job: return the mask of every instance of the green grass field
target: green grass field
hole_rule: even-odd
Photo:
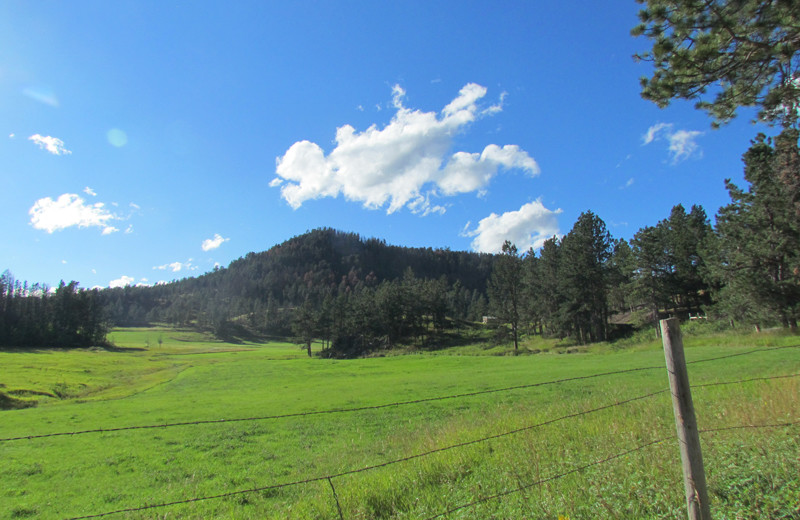
[[[112,518],[480,519],[495,518],[644,519],[685,517],[682,479],[670,397],[666,391],[614,407],[610,405],[663,390],[668,385],[659,341],[599,346],[571,355],[554,343],[524,345],[546,352],[510,357],[508,348],[463,347],[437,352],[344,361],[308,358],[296,344],[225,344],[193,332],[164,329],[117,329],[110,334],[115,349],[0,351],[0,392],[24,408],[0,411],[0,439],[226,419],[259,419],[108,431],[0,441],[0,518],[75,518],[129,510],[104,516]],[[699,385],[800,373],[800,348],[769,348],[800,345],[800,337],[776,333],[745,336],[686,334],[688,362],[742,354],[689,365],[700,429],[800,422],[800,377],[790,377],[711,386]],[[742,428],[701,434],[714,518],[800,518],[800,425],[765,428]],[[521,386],[512,390],[353,411],[314,413],[413,401]],[[540,383],[637,368],[647,369],[530,387]],[[660,439],[665,440],[600,464],[590,465]]]

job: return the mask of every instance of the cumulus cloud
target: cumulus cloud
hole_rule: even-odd
[[[348,124],[336,130],[336,147],[327,155],[318,144],[306,140],[296,142],[276,162],[276,178],[271,181],[270,187],[280,187],[282,196],[295,210],[308,200],[342,195],[348,200],[360,202],[368,209],[387,208],[387,213],[392,213],[404,207],[417,214],[442,213],[445,207],[431,203],[431,197],[448,196],[470,192],[482,192],[501,168],[520,170],[532,176],[539,174],[539,168],[534,159],[516,145],[487,145],[481,153],[451,152],[454,136],[478,118],[492,115],[502,110],[503,93],[499,103],[485,108],[479,106],[488,91],[485,87],[472,83],[463,87],[457,96],[438,113],[413,110],[403,105],[405,90],[397,84],[392,88],[392,105],[396,111],[389,124],[382,128],[373,125],[360,133]]]
[[[37,144],[42,149],[54,155],[70,155],[72,152],[66,148],[63,141],[58,138],[50,136],[43,136],[39,134],[35,134],[27,138]]]
[[[115,288],[129,286],[134,282],[134,278],[129,276],[123,275],[118,279],[109,281],[109,288]]]
[[[220,234],[215,234],[213,238],[207,239],[202,242],[201,246],[203,251],[208,251],[213,250],[218,248],[225,242],[231,240],[228,238],[223,238]]]
[[[519,210],[507,212],[500,215],[493,213],[480,221],[474,230],[469,230],[469,223],[464,227],[463,236],[474,237],[471,246],[473,250],[479,252],[496,253],[501,251],[504,241],[508,240],[515,244],[520,251],[524,251],[532,247],[538,250],[546,240],[558,234],[559,230],[557,216],[562,210],[548,210],[538,199],[522,206]]]
[[[83,192],[90,196],[94,197],[98,194],[96,192],[89,187],[88,186],[84,188]]]
[[[704,133],[699,131],[679,130],[674,130],[674,125],[670,123],[659,123],[650,127],[642,137],[643,146],[662,139],[667,141],[672,164],[676,164],[693,156],[702,157],[702,152],[695,140]]]
[[[109,223],[119,218],[108,211],[103,203],[87,204],[79,195],[66,193],[61,195],[55,200],[49,197],[42,198],[36,201],[29,211],[31,225],[36,229],[44,230],[49,233],[75,226],[79,228],[96,227],[102,228],[102,234],[106,235],[119,230]]]

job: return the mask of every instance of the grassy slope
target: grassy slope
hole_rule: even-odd
[[[76,435],[0,443],[0,518],[65,518],[254,488],[348,471],[511,430],[662,389],[667,385],[663,369],[657,369],[442,401],[337,414]],[[373,405],[521,385],[638,367],[663,366],[663,356],[657,342],[616,351],[597,347],[590,353],[565,355],[497,356],[427,354],[344,361],[309,359],[293,344],[229,345],[185,332],[152,329],[114,331],[117,352],[85,351],[0,352],[0,390],[63,394],[64,399],[42,396],[37,408],[0,412],[0,437],[174,422],[273,415]],[[454,512],[447,518],[674,518],[683,516],[681,476],[668,393],[519,433],[333,480],[345,518],[425,518],[466,503],[575,468],[659,438],[671,440],[531,489]],[[703,439],[716,518],[798,518],[800,433],[796,427],[740,430],[703,434]],[[111,516],[115,518],[339,518],[328,481]],[[700,428],[800,420],[800,385],[797,378],[695,389]],[[800,372],[800,348],[762,352],[689,366],[693,384]],[[688,361],[753,350],[753,346],[800,343],[797,337],[762,335],[756,337],[686,336]],[[480,349],[449,350],[449,354],[477,353]]]

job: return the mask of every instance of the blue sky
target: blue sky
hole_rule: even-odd
[[[648,40],[630,37],[639,7],[633,0],[534,2],[308,2],[8,1],[0,4],[0,162],[2,182],[0,270],[8,269],[19,279],[50,284],[76,279],[84,287],[161,282],[201,274],[253,251],[262,251],[313,228],[330,227],[405,246],[494,251],[508,238],[524,250],[553,235],[567,233],[581,212],[590,209],[603,219],[614,237],[629,238],[640,228],[667,217],[672,206],[701,204],[711,217],[728,199],[723,179],[742,183],[741,155],[759,130],[748,111],[718,131],[691,102],[679,101],[663,110],[640,98],[638,77],[649,73],[649,65],[633,61],[632,54],[648,49]]]

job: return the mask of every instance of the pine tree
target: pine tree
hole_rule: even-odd
[[[653,64],[653,76],[641,78],[642,96],[664,107],[673,99],[698,99],[697,106],[709,112],[716,126],[733,118],[739,107],[754,106],[760,109],[759,118],[772,122],[779,121],[785,129],[796,124],[800,85],[797,80],[800,73],[800,7],[795,0],[636,0],[645,6],[639,13],[641,23],[632,30],[633,36],[644,36],[652,40],[652,49],[635,57]],[[704,98],[710,88],[716,94],[712,102]]]
[[[518,255],[517,247],[507,240],[503,243],[501,255],[497,258],[489,285],[489,299],[490,311],[500,320],[511,325],[512,334],[515,351],[518,351],[519,325],[522,301],[522,261]]]
[[[557,237],[552,237],[544,242],[539,254],[539,258],[536,264],[536,276],[539,286],[538,295],[530,294],[530,298],[535,298],[539,305],[538,312],[547,333],[551,335],[558,335],[563,337],[565,333],[564,321],[561,312],[563,297],[560,288],[560,274],[562,261],[561,242]]]
[[[604,341],[608,335],[608,306],[607,302],[608,280],[608,265],[612,251],[612,240],[604,222],[590,210],[581,214],[572,229],[564,238],[561,245],[562,257],[560,272],[560,291],[564,298],[562,305],[562,313],[572,332],[581,343]]]
[[[727,180],[726,183],[732,202],[718,211],[714,244],[708,249],[717,257],[710,265],[710,278],[720,289],[719,298],[722,308],[734,318],[757,323],[775,318],[786,327],[796,328],[800,310],[800,220],[797,216],[793,193],[775,171],[791,162],[784,154],[793,154],[797,144],[773,147],[771,141],[760,135],[744,156],[745,178],[751,186],[746,192]],[[796,139],[796,134],[790,133],[781,139]]]

